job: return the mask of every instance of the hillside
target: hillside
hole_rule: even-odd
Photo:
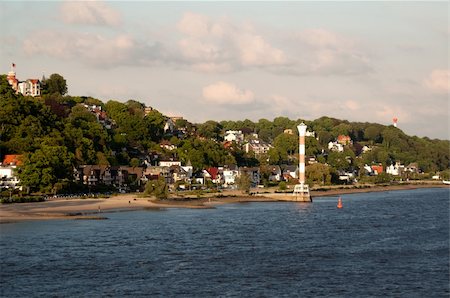
[[[324,117],[311,121],[278,117],[272,120],[262,119],[255,123],[250,120],[194,123],[182,118],[172,119],[138,101],[130,100],[125,103],[112,100],[106,102],[90,97],[63,95],[65,92],[44,92],[40,98],[26,97],[14,93],[3,74],[0,78],[0,159],[7,154],[23,154],[23,169],[19,175],[23,183],[32,190],[49,191],[58,183],[67,183],[72,180],[74,167],[82,165],[117,165],[140,166],[153,165],[162,160],[179,160],[184,164],[191,163],[195,172],[210,167],[235,164],[239,166],[260,166],[297,164],[298,138],[296,126],[303,121],[311,134],[307,139],[307,155],[314,164],[308,168],[320,171],[321,164],[328,166],[325,175],[329,175],[328,183],[340,172],[352,172],[362,174],[363,165],[381,165],[385,167],[398,162],[405,165],[416,163],[421,172],[433,174],[450,168],[449,155],[450,141],[433,139],[405,135],[399,128],[373,123],[361,123]],[[245,144],[254,141],[267,144],[269,151],[259,154],[245,151]],[[242,142],[224,142],[225,133],[230,130],[241,131],[243,136]],[[329,147],[330,142],[335,142],[341,136],[350,136],[339,151]]]

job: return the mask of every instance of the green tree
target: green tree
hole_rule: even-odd
[[[239,190],[240,190],[244,193],[249,193],[251,185],[251,180],[249,175],[245,173],[243,173],[237,177],[235,181],[237,185]]]
[[[69,152],[65,146],[50,146],[44,145],[32,153],[25,154],[24,162],[17,173],[22,185],[30,191],[35,191],[48,192],[52,191],[55,184],[59,182],[72,179],[73,175],[73,154]]]
[[[52,74],[50,77],[42,82],[42,93],[43,95],[48,94],[52,94],[56,93],[61,95],[65,95],[66,94],[68,90],[66,81],[63,76],[60,75],[56,73]]]
[[[144,193],[145,196],[153,196],[160,200],[169,198],[168,197],[168,187],[164,179],[164,178],[161,177],[157,180],[150,180],[146,183]]]
[[[202,124],[198,125],[198,132],[202,137],[219,141],[223,138],[221,137],[222,131],[222,125],[219,123],[215,121],[210,120]]]
[[[332,173],[332,169],[328,165],[320,163],[316,163],[306,167],[306,171],[307,183],[311,185],[317,184],[320,185],[327,185],[331,183]]]

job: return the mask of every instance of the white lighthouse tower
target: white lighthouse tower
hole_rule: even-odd
[[[305,140],[306,130],[307,126],[302,122],[297,128],[299,132],[299,184],[295,185],[294,191],[293,195],[296,197],[295,201],[311,202],[311,198],[309,190],[309,186],[305,182]]]

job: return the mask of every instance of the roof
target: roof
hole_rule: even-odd
[[[219,172],[219,169],[215,167],[211,167],[205,170],[210,174],[210,175],[212,179],[216,179]]]
[[[4,159],[2,163],[4,165],[18,165],[18,166],[22,165],[22,159],[21,161],[22,155],[10,154],[12,155],[5,155]]]

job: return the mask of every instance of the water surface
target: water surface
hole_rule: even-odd
[[[421,189],[415,190],[343,195],[344,209],[336,209],[337,198],[316,198],[313,204],[285,203],[248,203],[223,205],[215,209],[169,209],[165,211],[144,211],[107,214],[109,220],[95,221],[55,220],[0,225],[0,297],[75,296],[93,297],[98,296],[225,297],[229,296],[240,297],[364,297],[383,296],[406,297],[449,297],[449,189]]]

